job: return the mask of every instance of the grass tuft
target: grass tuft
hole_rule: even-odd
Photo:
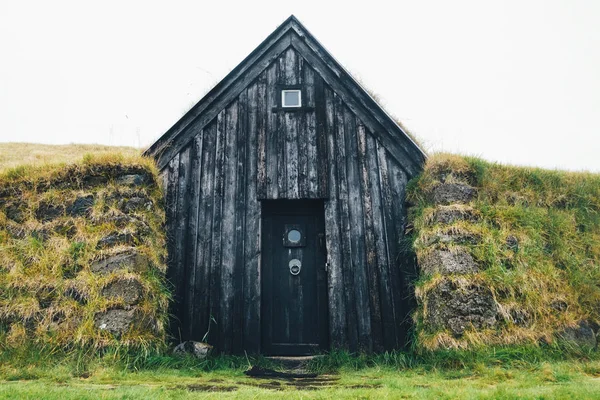
[[[74,162],[76,145],[57,150],[59,160],[70,162],[55,164],[37,163],[5,169],[0,174],[0,352],[36,345],[49,349],[97,351],[104,348],[137,349],[141,355],[165,347],[165,329],[169,296],[164,277],[166,256],[164,226],[163,195],[158,184],[158,173],[153,162],[133,151],[119,152],[105,147]],[[107,274],[100,274],[90,268],[95,262],[114,253],[133,250],[149,261],[136,270],[118,269]],[[99,329],[96,322],[97,314],[115,308],[135,311],[136,321],[121,335]],[[122,297],[107,298],[102,290],[116,280],[140,282],[141,298],[134,304],[126,303]],[[102,239],[119,233],[128,241],[103,245]],[[135,185],[124,183],[123,178],[132,175],[143,177],[143,182]],[[144,207],[124,207],[130,199],[144,200]],[[12,147],[2,145],[0,151]],[[2,152],[3,160],[8,157]]]
[[[479,330],[472,329],[457,337],[443,330],[431,328],[426,322],[426,299],[428,291],[436,286],[440,276],[421,276],[415,284],[417,296],[422,300],[414,316],[416,324],[416,347],[430,350],[446,348],[478,348],[482,346],[550,343],[554,341],[556,332],[585,320],[595,327],[600,325],[600,174],[552,171],[535,168],[509,166],[487,162],[477,158],[446,154],[435,154],[429,158],[423,174],[409,183],[408,200],[412,205],[409,212],[412,223],[411,242],[419,260],[434,248],[451,249],[459,246],[468,250],[482,269],[469,280],[490,289],[498,306],[500,323],[493,329]],[[477,189],[477,195],[468,205],[438,206],[432,203],[430,193],[440,183],[457,183],[471,185]],[[457,218],[448,225],[438,224],[433,216],[443,207],[467,218]],[[441,240],[449,235],[462,240]]]

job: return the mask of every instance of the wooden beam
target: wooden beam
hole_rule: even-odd
[[[345,292],[345,280],[343,274],[343,259],[342,240],[340,222],[340,205],[338,189],[338,180],[337,167],[340,163],[336,156],[336,141],[335,118],[333,94],[330,90],[327,90],[320,84],[317,93],[317,99],[322,99],[325,112],[322,135],[327,138],[327,145],[330,150],[332,167],[328,169],[329,189],[329,201],[325,202],[325,223],[328,270],[329,319],[330,341],[332,348],[346,347],[348,343],[346,313]]]
[[[189,205],[189,210],[187,224],[187,238],[185,260],[187,275],[187,290],[185,298],[185,308],[187,309],[186,324],[188,338],[192,340],[200,339],[198,336],[196,320],[196,279],[201,279],[197,266],[198,242],[197,244],[199,226],[198,221],[201,193],[201,185],[202,167],[201,163],[202,155],[202,133],[200,130],[194,138],[190,150],[190,178],[187,193]]]
[[[246,152],[246,181],[245,185],[246,197],[246,222],[244,244],[244,294],[243,349],[252,354],[260,353],[260,317],[260,284],[260,267],[261,259],[260,255],[261,237],[261,207],[257,194],[257,186],[254,181],[257,175],[261,148],[258,137],[264,137],[265,122],[264,117],[264,81],[259,81],[248,88],[248,136]]]

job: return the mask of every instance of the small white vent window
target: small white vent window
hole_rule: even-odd
[[[297,90],[296,89],[292,90],[282,90],[282,107],[286,108],[287,107],[301,107],[301,90]]]

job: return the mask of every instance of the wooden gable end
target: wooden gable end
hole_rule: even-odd
[[[163,169],[171,159],[187,145],[198,130],[207,126],[216,116],[245,90],[269,70],[277,69],[276,84],[283,82],[300,81],[306,77],[296,74],[305,73],[300,70],[301,65],[306,65],[323,80],[360,120],[411,177],[420,171],[425,155],[403,130],[381,108],[294,17],[290,17],[237,67],[144,153],[157,159],[159,169]]]

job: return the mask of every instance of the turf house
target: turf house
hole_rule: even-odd
[[[291,16],[146,151],[158,164],[166,193],[168,250],[168,277],[174,288],[170,333],[178,340],[208,341],[219,351],[233,354],[300,355],[341,347],[353,350],[378,351],[403,347],[410,310],[407,280],[415,268],[414,257],[402,249],[406,217],[404,200],[407,182],[421,171],[425,158],[423,151],[323,47],[295,17]]]

